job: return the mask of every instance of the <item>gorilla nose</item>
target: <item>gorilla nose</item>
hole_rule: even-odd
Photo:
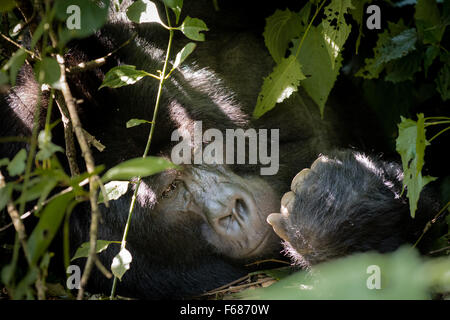
[[[244,195],[235,195],[232,197],[230,197],[226,203],[220,202],[221,205],[215,209],[220,209],[214,213],[212,213],[213,217],[210,217],[217,230],[227,234],[239,232],[241,228],[244,228],[248,221],[251,216],[254,206],[251,199]]]

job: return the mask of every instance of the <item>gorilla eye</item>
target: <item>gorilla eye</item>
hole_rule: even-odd
[[[178,186],[181,181],[179,180],[174,180],[163,192],[161,196],[163,198],[165,198],[169,196],[171,192],[173,192]]]

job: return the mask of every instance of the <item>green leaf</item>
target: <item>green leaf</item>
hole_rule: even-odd
[[[345,43],[351,30],[351,26],[346,23],[344,15],[348,13],[348,9],[354,9],[350,0],[333,0],[324,10],[326,17],[322,22],[323,28],[322,32],[325,40],[326,45],[331,61],[332,68],[334,70],[335,62]]]
[[[199,41],[204,41],[205,39],[205,35],[201,32],[209,30],[206,25],[203,21],[197,18],[192,18],[188,16],[187,16],[180,27],[181,32],[188,38],[192,40]]]
[[[59,37],[60,41],[59,46],[63,48],[69,40],[75,38],[84,38],[93,34],[101,28],[105,24],[107,20],[110,0],[99,0],[95,1],[87,0],[59,0],[55,2],[55,13],[56,18],[63,22],[63,27],[59,29]],[[75,19],[73,18],[79,14],[79,20],[80,23],[79,28],[76,26],[71,26],[70,30],[67,25]],[[67,14],[67,9],[73,5],[78,7],[80,11],[70,11]]]
[[[53,189],[58,183],[58,179],[52,176],[48,175],[37,178],[37,182],[28,188],[26,193],[22,193],[20,197],[16,201],[18,204],[22,201],[27,202],[32,201],[39,198],[38,204],[40,208],[42,203],[47,197]]]
[[[432,64],[435,59],[439,54],[440,51],[438,47],[434,46],[430,46],[426,49],[424,59],[424,65],[425,75],[427,78],[427,73],[429,68]]]
[[[44,57],[42,60],[37,62],[34,67],[34,72],[38,83],[43,84],[47,84],[55,88],[61,88],[60,81],[60,67],[56,59],[48,57]]]
[[[59,228],[60,225],[65,215],[66,209],[69,204],[73,199],[75,195],[73,191],[56,197],[47,204],[43,210],[38,223],[31,234],[27,244],[30,257],[32,263],[35,264],[38,260],[45,252],[48,246],[51,242]]]
[[[59,152],[64,152],[64,149],[52,143],[52,137],[51,132],[48,132],[48,135],[46,130],[41,130],[38,136],[38,145],[40,150],[37,152],[36,157],[37,160],[43,161],[50,158],[54,153]]]
[[[416,50],[412,52],[406,56],[391,62],[386,66],[386,72],[385,81],[388,81],[396,83],[408,80],[412,80],[415,73],[421,70],[422,58],[422,52]]]
[[[415,50],[415,44],[417,40],[417,36],[415,28],[404,30],[404,31],[390,39],[388,43],[380,49],[380,55],[378,63],[385,63],[395,59],[398,59],[407,55],[411,51]]]
[[[13,183],[9,183],[2,187],[0,189],[0,212],[6,206],[8,202],[11,198],[14,186],[14,184]]]
[[[7,73],[1,70],[0,71],[0,86],[8,83],[9,82],[9,78]]]
[[[438,74],[437,78],[435,79],[436,89],[440,94],[443,101],[450,99],[450,66],[447,62],[441,69]]]
[[[196,45],[195,43],[191,42],[184,46],[183,49],[179,52],[177,53],[172,69],[174,69],[178,68],[193,51],[195,49]]]
[[[174,13],[176,17],[176,24],[178,24],[179,20],[179,19],[183,5],[183,0],[163,0],[164,4],[171,8]]]
[[[329,58],[325,42],[322,36],[321,30],[322,26],[320,24],[319,27],[311,27],[305,39],[302,47],[297,58],[302,67],[303,74],[308,75],[307,79],[302,80],[301,85],[318,106],[322,117],[323,117],[325,104],[332,89],[339,73],[342,62],[342,58],[339,54],[334,69]],[[293,40],[293,48],[291,52],[296,52],[299,42],[298,40]]]
[[[114,275],[115,276],[120,280],[127,270],[129,270],[131,262],[132,262],[132,256],[130,252],[125,248],[121,248],[120,252],[115,256],[112,262],[111,266],[111,270]]]
[[[261,91],[258,97],[256,106],[253,113],[254,118],[258,118],[275,107],[276,103],[280,103],[287,98],[294,92],[297,91],[300,81],[306,78],[302,72],[302,67],[294,55],[292,55],[287,58],[283,58],[280,64],[276,65],[272,73],[264,79]]]
[[[372,252],[356,254],[326,262],[312,267],[312,271],[303,270],[286,277],[269,287],[243,291],[234,298],[247,299],[266,299],[303,300],[314,299],[341,300],[345,299],[356,300],[369,300],[430,299],[430,289],[436,286],[444,288],[449,286],[448,271],[450,267],[450,258],[426,260],[421,257],[418,252],[409,246],[405,246],[394,252],[385,254]],[[371,277],[376,274],[367,267],[372,266],[379,267],[380,289],[369,289],[368,284],[372,284]]]
[[[102,178],[102,182],[107,182],[115,180],[128,180],[134,177],[138,177],[139,176],[144,177],[152,175],[163,171],[167,169],[174,168],[178,167],[172,163],[164,158],[150,156],[145,158],[136,158],[123,162],[112,168],[107,171]]]
[[[90,248],[90,244],[89,242],[85,242],[80,245],[80,246],[75,253],[71,260],[72,261],[79,258],[84,258],[88,257]],[[100,253],[108,248],[109,245],[113,243],[120,244],[120,242],[119,241],[115,241],[97,240],[96,243],[96,253]]]
[[[382,72],[387,62],[406,56],[410,51],[415,50],[416,34],[414,29],[406,29],[406,27],[401,19],[399,22],[395,24],[388,21],[388,28],[383,33],[379,34],[376,46],[373,50],[374,54],[373,58],[365,58],[365,66],[358,71],[355,75],[368,79],[378,78],[380,73]]]
[[[153,122],[141,119],[130,119],[126,124],[126,128],[130,128],[133,127],[138,126],[145,123],[151,124]]]
[[[3,67],[2,70],[4,71],[8,71],[9,69],[9,75],[10,82],[12,86],[15,86],[17,74],[21,68],[25,61],[28,55],[25,51],[21,48],[14,53],[8,61]]]
[[[441,41],[445,28],[441,24],[441,20],[436,0],[418,0],[416,6],[415,17],[417,29],[421,39],[422,39],[425,44],[433,43],[437,44]]]
[[[12,10],[16,5],[14,0],[2,0],[0,4],[0,12],[7,12]]]
[[[8,172],[10,176],[14,176],[19,175],[24,172],[26,164],[25,161],[26,163],[27,154],[25,149],[21,149],[9,163],[7,167]]]
[[[148,75],[148,73],[142,70],[136,70],[136,67],[131,65],[119,65],[121,66],[114,67],[107,72],[101,85],[99,88],[99,90],[104,87],[116,88],[124,86],[133,84],[140,80],[144,77]]]
[[[163,24],[162,20],[160,19],[156,5],[152,1],[146,0],[138,0],[128,7],[127,12],[127,16],[132,22],[139,23],[152,23],[157,22],[155,23]]]
[[[276,63],[280,63],[285,56],[286,51],[291,40],[292,39],[299,36],[304,31],[304,27],[298,13],[291,12],[288,8],[284,11],[276,10],[274,14],[266,19],[265,29],[263,35],[266,47]],[[306,6],[310,7],[309,2]]]
[[[128,181],[112,181],[104,185],[108,199],[109,200],[116,200],[126,193],[128,189],[129,183]],[[103,193],[99,193],[98,203],[102,203],[104,202]]]
[[[428,176],[422,177],[421,171],[424,164],[425,147],[430,143],[426,140],[425,131],[424,118],[423,114],[418,114],[418,122],[401,117],[401,122],[398,126],[399,130],[399,134],[396,140],[396,151],[400,154],[402,161],[402,165],[404,173],[403,184],[407,189],[407,196],[409,199],[411,217],[414,217],[421,190],[422,190],[425,185],[437,178]]]
[[[4,158],[0,159],[0,167],[3,166],[7,166],[9,163],[9,159],[7,158]]]

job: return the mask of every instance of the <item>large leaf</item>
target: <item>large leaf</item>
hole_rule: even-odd
[[[114,180],[128,180],[134,177],[140,176],[144,177],[158,173],[170,168],[177,168],[177,166],[172,163],[164,158],[150,156],[145,158],[135,158],[121,163],[107,171],[103,177],[101,181],[106,182]]]
[[[436,288],[448,290],[450,283],[448,272],[450,265],[450,258],[446,257],[441,259],[425,260],[421,258],[417,251],[413,250],[409,247],[403,247],[393,253],[383,254],[373,252],[356,254],[317,265],[312,267],[312,272],[306,271],[299,271],[266,288],[244,291],[235,298],[254,299],[281,299],[285,300],[326,299],[338,300],[347,299],[355,300],[422,299],[430,299],[430,288]],[[379,278],[380,289],[370,288],[375,275]]]
[[[428,176],[422,177],[421,171],[424,164],[425,147],[430,143],[426,140],[425,133],[424,118],[423,114],[418,114],[418,122],[401,117],[401,122],[398,126],[399,130],[399,135],[396,141],[396,150],[401,156],[403,169],[404,173],[403,184],[407,189],[407,195],[409,199],[411,217],[414,217],[420,194],[424,186],[437,178]]]
[[[97,31],[106,23],[108,14],[110,0],[104,0],[95,1],[87,0],[57,0],[55,4],[56,17],[65,24],[64,27],[59,29],[60,33],[60,46],[62,46],[73,38],[84,38],[95,33]],[[67,27],[67,23],[75,17],[79,19],[79,28],[71,26],[71,30]],[[75,10],[68,12],[69,7]]]
[[[322,36],[321,25],[318,27],[311,27],[305,39],[302,47],[297,58],[302,67],[302,71],[307,77],[306,79],[302,80],[301,85],[318,106],[321,114],[323,116],[325,104],[338,76],[342,61],[342,57],[338,56],[334,70],[331,61],[328,56],[328,52],[325,46],[325,42]],[[296,52],[299,42],[298,40],[293,40],[294,45],[291,52]]]
[[[192,40],[199,41],[204,41],[205,37],[204,33],[200,33],[209,30],[206,25],[203,21],[197,18],[192,18],[188,16],[187,16],[180,27],[180,29],[185,36]]]
[[[2,0],[0,4],[0,12],[6,12],[12,10],[16,5],[16,4],[14,0]]]
[[[335,62],[345,43],[351,30],[351,25],[346,23],[344,15],[348,13],[348,9],[354,9],[350,0],[333,0],[328,6],[323,9],[326,16],[322,23],[323,24],[323,28],[322,32],[331,61],[333,70],[335,66]]]
[[[51,242],[59,228],[65,214],[67,206],[73,199],[75,195],[72,191],[68,193],[63,194],[55,198],[46,205],[42,212],[38,223],[31,234],[27,244],[30,257],[32,263],[35,264],[45,251]]]
[[[144,77],[148,75],[148,73],[142,70],[136,70],[136,67],[132,65],[119,65],[121,66],[114,67],[107,72],[101,85],[99,88],[100,89],[104,87],[116,88],[124,86],[133,84],[140,80]]]
[[[258,118],[275,107],[276,103],[280,103],[291,95],[293,92],[297,91],[300,81],[306,78],[302,72],[302,68],[296,57],[292,55],[287,58],[283,58],[280,64],[276,65],[272,73],[264,79],[264,82],[260,93],[257,102],[253,115],[256,118]]]
[[[15,52],[8,61],[3,67],[2,70],[5,71],[9,71],[9,77],[11,85],[15,85],[17,74],[26,60],[28,54],[26,53],[24,49],[21,48]]]
[[[282,11],[277,9],[274,14],[266,19],[266,26],[263,35],[265,44],[276,63],[280,63],[284,57],[289,44],[292,39],[299,36],[304,29],[299,14],[292,12],[288,9]]]
[[[55,88],[60,88],[60,81],[59,83],[61,73],[60,72],[60,67],[55,58],[46,57],[41,60],[37,62],[34,67],[34,71],[37,81],[41,84],[47,84]]]
[[[79,258],[84,258],[88,257],[90,249],[90,244],[89,242],[85,242],[80,245],[80,246],[75,253],[71,260],[72,261]],[[107,249],[109,245],[113,243],[118,244],[122,243],[119,241],[115,241],[97,240],[96,243],[96,253],[99,253]]]

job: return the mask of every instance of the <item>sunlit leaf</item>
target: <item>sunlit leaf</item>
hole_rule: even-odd
[[[127,17],[132,21],[136,23],[152,23],[157,22],[155,23],[163,24],[162,20],[160,19],[156,5],[152,1],[146,0],[138,0],[128,7],[127,12]]]
[[[126,124],[126,128],[130,128],[133,127],[138,126],[145,123],[151,124],[152,122],[147,120],[139,119],[130,119]]]
[[[354,8],[352,5],[351,0],[342,0],[338,1],[331,1],[329,5],[324,8],[324,12],[326,16],[322,23],[323,27],[322,32],[325,42],[326,47],[330,56],[332,69],[334,69],[336,60],[340,52],[341,52],[351,30],[351,25],[346,23],[344,15],[348,13],[348,10]]]
[[[265,44],[276,63],[280,63],[284,57],[289,44],[292,39],[299,36],[304,30],[304,25],[303,25],[299,14],[287,9],[283,11],[277,9],[274,14],[266,19],[266,23],[263,35]],[[310,8],[310,2],[305,6]]]
[[[296,58],[292,54],[287,58],[283,58],[280,64],[276,65],[272,73],[264,79],[264,82],[260,93],[257,102],[253,115],[256,118],[258,118],[275,107],[276,103],[280,103],[291,95],[293,92],[297,91],[300,81],[306,78],[302,71],[302,67]]]
[[[132,256],[130,252],[125,248],[121,248],[120,252],[115,256],[112,262],[111,266],[111,270],[114,275],[115,276],[120,280],[127,270],[129,270],[131,262],[132,262]]]
[[[421,170],[424,164],[425,147],[430,144],[426,139],[425,135],[424,118],[423,114],[418,114],[418,122],[401,117],[401,122],[398,126],[399,130],[399,134],[396,143],[396,150],[401,156],[403,169],[404,173],[403,184],[407,189],[407,195],[409,199],[411,217],[414,217],[420,194],[424,186],[430,182],[435,180],[436,178],[428,176],[422,177]]]
[[[180,27],[180,29],[184,35],[188,38],[192,40],[199,41],[204,41],[205,37],[204,33],[200,33],[209,30],[206,25],[203,21],[197,18],[192,18],[188,16],[187,16]]]
[[[174,69],[178,68],[191,53],[192,53],[196,46],[196,44],[192,42],[191,42],[184,46],[177,54],[172,68]]]
[[[128,180],[134,177],[140,176],[144,177],[158,173],[171,168],[177,168],[177,166],[172,163],[164,158],[150,156],[145,158],[136,158],[123,162],[112,168],[107,171],[102,178],[102,181],[105,182],[116,180]]]
[[[79,258],[84,258],[88,257],[90,248],[90,244],[89,242],[85,242],[80,245],[80,246],[76,251],[74,255],[71,259],[71,261],[72,261]],[[117,244],[121,244],[120,243],[119,241],[115,241],[97,240],[96,243],[96,253],[100,253],[108,248],[109,245],[113,243]]]
[[[116,200],[126,193],[128,189],[129,183],[128,181],[112,181],[104,185],[108,199],[109,200]],[[99,196],[98,203],[102,203],[104,202],[103,193],[100,193]]]
[[[333,68],[326,49],[324,40],[321,33],[321,25],[318,27],[311,27],[305,39],[302,47],[297,58],[302,67],[302,72],[309,77],[301,81],[301,85],[318,106],[322,117],[324,113],[325,104],[332,89],[339,73],[342,61],[342,57],[339,55],[336,61],[334,69]],[[299,44],[299,40],[294,40],[291,53],[295,53]]]
[[[100,89],[104,87],[116,88],[124,86],[133,84],[140,80],[144,77],[148,75],[148,73],[142,70],[136,70],[136,67],[132,65],[119,65],[121,66],[114,67],[107,72],[101,85],[99,88]]]

